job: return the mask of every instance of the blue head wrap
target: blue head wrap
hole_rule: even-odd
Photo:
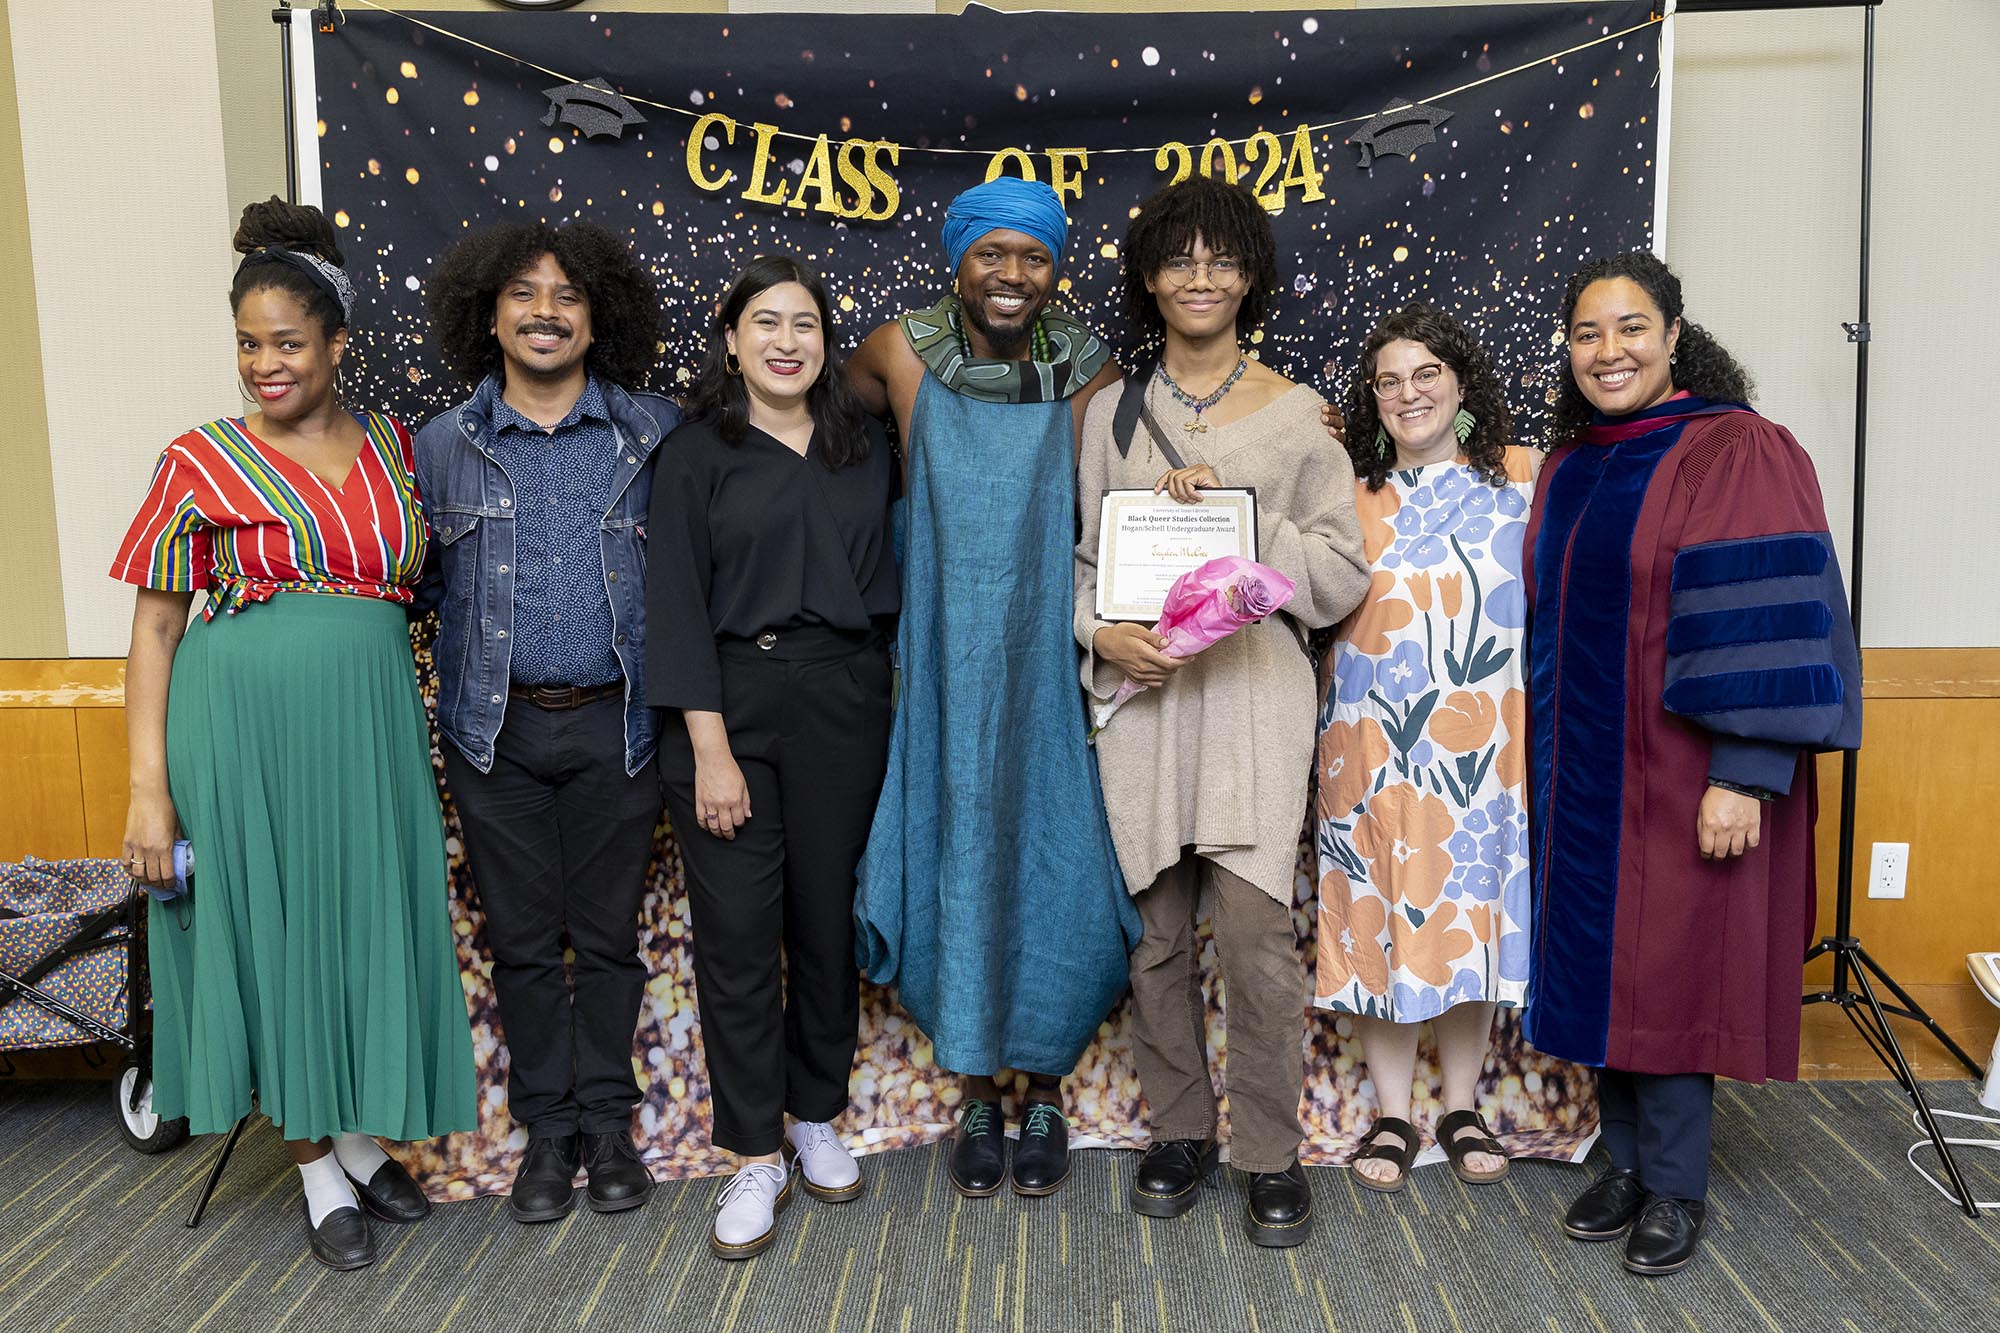
[[[1011,229],[1044,242],[1059,265],[1066,242],[1068,222],[1058,196],[1049,185],[1004,175],[959,194],[948,206],[941,234],[948,262],[954,274],[969,247],[979,238],[997,229]]]

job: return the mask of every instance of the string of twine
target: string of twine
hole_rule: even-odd
[[[1427,105],[1653,27],[1664,21],[1664,15],[1656,13],[1646,20],[1410,102],[1396,104],[1390,108]],[[374,10],[523,67],[533,69],[565,84],[583,81],[576,76],[486,44],[376,0],[344,0],[348,4]],[[867,140],[892,144],[902,152],[989,157],[997,150],[947,147],[923,147],[886,140]],[[701,111],[621,92],[627,101],[695,120],[717,112]],[[1384,113],[1379,112],[1286,128],[1286,134],[1296,134],[1300,128],[1312,133],[1363,123]],[[1094,154],[1156,154],[1164,145],[1138,147],[1087,147]],[[822,136],[779,129],[774,137],[815,145]],[[1220,141],[1233,146],[1247,145],[1254,134]],[[747,118],[731,116],[740,123]]]

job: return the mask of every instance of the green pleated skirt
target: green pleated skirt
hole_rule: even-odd
[[[170,796],[196,859],[191,904],[151,904],[148,941],[154,1001],[154,1106],[163,1117],[186,1116],[194,1133],[222,1132],[256,1104],[290,1140],[355,1131],[406,1142],[476,1127],[474,1076],[467,1009],[453,940],[441,815],[404,613],[395,603],[349,595],[282,593],[191,626],[174,659],[166,724]]]

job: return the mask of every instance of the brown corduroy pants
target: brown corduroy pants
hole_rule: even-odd
[[[1195,918],[1206,886],[1226,999],[1226,1083],[1230,1108],[1230,1160],[1238,1169],[1258,1173],[1282,1171],[1294,1162],[1304,1134],[1298,1115],[1304,1075],[1303,1039],[1308,990],[1288,908],[1253,885],[1190,850],[1137,898],[1145,933],[1130,959],[1134,1054],[1154,1140],[1204,1139],[1216,1134],[1217,1102],[1206,1059],[1205,1009],[1200,986]]]

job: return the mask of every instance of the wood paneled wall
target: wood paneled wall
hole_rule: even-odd
[[[1958,986],[1968,982],[1962,958],[1972,948],[2000,948],[2000,875],[1990,839],[2000,816],[1994,809],[1995,769],[2000,766],[2000,649],[1872,650],[1867,654],[1865,738],[1858,775],[1855,929],[1873,956],[1904,984]],[[120,660],[0,661],[0,860],[120,855],[126,807],[127,762]],[[1821,759],[1820,933],[1833,932],[1841,757]],[[1863,896],[1872,841],[1911,843],[1906,899],[1873,901]],[[1808,980],[1824,984],[1824,964]]]

